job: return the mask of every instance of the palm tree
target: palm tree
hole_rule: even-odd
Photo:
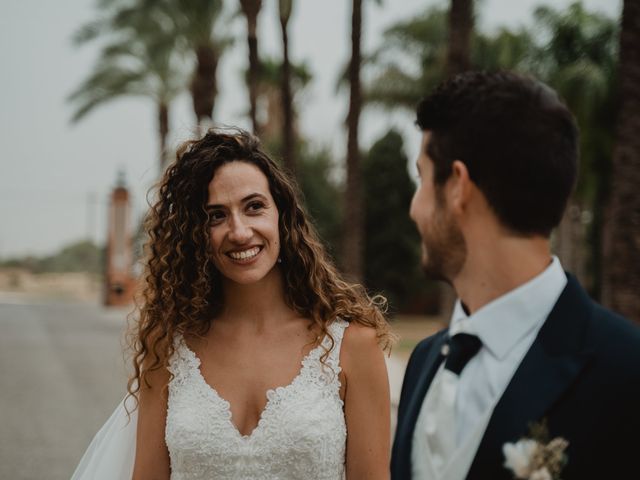
[[[473,0],[451,0],[448,20],[449,30],[449,35],[447,61],[447,75],[450,76],[471,69],[471,40],[473,28]]]
[[[262,0],[240,0],[242,10],[247,20],[247,37],[249,56],[249,66],[247,80],[249,89],[250,109],[250,116],[252,124],[253,133],[259,135],[259,127],[257,117],[257,101],[260,63],[258,52],[257,29],[257,18],[262,6]]]
[[[156,105],[159,140],[159,164],[161,171],[164,166],[166,155],[166,140],[169,130],[169,112],[170,104],[183,88],[184,79],[180,73],[183,67],[180,63],[173,38],[167,34],[164,24],[158,16],[146,14],[135,8],[115,6],[117,8],[107,11],[106,19],[85,25],[75,35],[74,42],[79,45],[105,35],[113,37],[103,49],[93,71],[85,81],[71,93],[67,100],[77,105],[71,121],[78,122],[96,108],[117,98],[133,95],[146,97],[152,99]]]
[[[288,25],[292,11],[293,4],[293,0],[279,0],[279,13],[282,36],[283,48],[282,81],[281,88],[282,92],[283,130],[283,154],[284,164],[292,174],[295,174],[296,165],[295,158],[295,141],[293,127],[293,106],[291,90],[291,69],[289,55]]]
[[[284,118],[282,96],[282,86],[283,66],[281,62],[271,58],[267,57],[260,59],[259,74],[257,85],[257,97],[266,104],[266,120],[262,123],[258,122],[258,128],[264,140],[275,147],[275,151],[282,151],[282,126]],[[313,78],[307,63],[292,63],[290,69],[290,82],[292,101],[293,105],[298,96]],[[296,112],[293,108],[293,124],[294,137],[299,137],[296,133]]]
[[[432,7],[406,21],[397,22],[385,31],[383,46],[366,61],[366,65],[375,69],[377,73],[374,81],[364,87],[364,99],[366,104],[379,106],[388,109],[402,109],[413,111],[418,101],[425,96],[437,85],[446,78],[449,51],[448,42],[447,11],[437,7]],[[531,35],[525,30],[512,31],[502,27],[493,36],[472,30],[471,64],[474,68],[491,69],[505,69],[521,71],[529,71],[532,40]],[[407,66],[415,67],[410,70]]]
[[[183,47],[194,53],[196,63],[190,86],[194,112],[199,126],[206,122],[212,123],[214,114],[215,102],[218,92],[217,73],[219,61],[225,51],[232,42],[230,37],[220,35],[217,27],[223,11],[223,0],[141,0],[152,5],[158,5],[166,11],[174,23],[176,37],[183,43]]]
[[[352,26],[351,31],[352,53],[349,68],[350,100],[347,120],[348,134],[346,168],[345,212],[343,234],[343,266],[346,274],[356,281],[362,278],[363,244],[364,225],[363,220],[360,156],[358,138],[359,120],[362,103],[360,75],[361,60],[362,0],[352,0]]]
[[[637,188],[640,183],[640,138],[637,133],[640,126],[640,74],[638,68],[640,63],[640,4],[637,0],[624,0],[622,18],[620,40],[619,82],[621,101],[617,123],[610,197],[605,234],[604,290],[603,295],[605,303],[626,316],[640,323],[640,301],[638,295],[640,288],[640,204]]]

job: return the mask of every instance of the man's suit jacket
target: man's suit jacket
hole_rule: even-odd
[[[640,478],[640,351],[640,328],[592,301],[572,276],[568,274],[568,283],[495,408],[466,478],[470,480],[513,480],[513,473],[505,468],[502,447],[505,442],[514,442],[528,435],[531,424],[544,420],[548,426],[550,438],[563,437],[570,443],[567,449],[568,461],[562,472],[561,479],[627,479]],[[397,426],[392,454],[391,471],[393,480],[411,480],[411,456],[414,428],[424,397],[443,359],[441,347],[448,337],[445,329],[418,344],[410,358],[405,375],[399,405]]]

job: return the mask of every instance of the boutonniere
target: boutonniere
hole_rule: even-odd
[[[569,443],[566,439],[559,437],[549,440],[548,430],[545,420],[539,424],[535,424],[530,427],[530,437],[524,437],[515,443],[505,443],[502,448],[505,459],[504,466],[512,471],[515,479],[530,480],[560,480],[560,474],[567,461],[566,449]]]

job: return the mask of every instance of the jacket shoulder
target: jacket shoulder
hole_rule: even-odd
[[[590,346],[595,353],[605,357],[611,361],[634,371],[640,378],[640,327],[628,319],[594,302],[592,312],[590,339]]]
[[[442,338],[447,335],[448,329],[446,328],[420,341],[414,348],[409,359],[407,366],[407,370],[408,372],[415,364],[422,365],[422,362],[436,344],[439,344]]]

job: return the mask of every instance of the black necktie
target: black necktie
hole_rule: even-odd
[[[481,341],[477,336],[465,333],[459,333],[449,338],[448,345],[448,349],[443,350],[448,351],[444,367],[459,376],[469,360],[478,352],[482,345]]]

